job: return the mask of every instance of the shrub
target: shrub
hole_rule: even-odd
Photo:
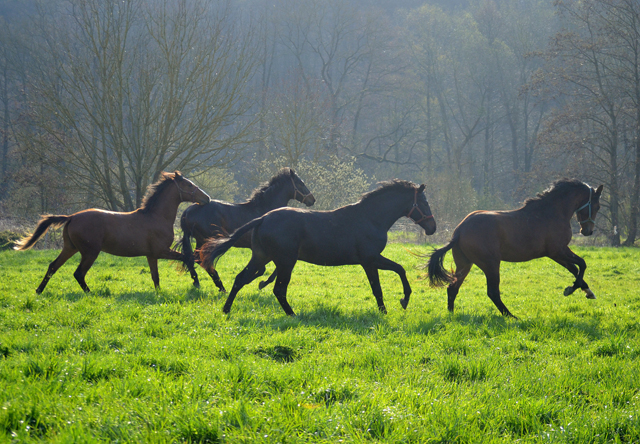
[[[0,250],[8,250],[14,248],[15,244],[22,236],[16,232],[8,231],[0,231]]]

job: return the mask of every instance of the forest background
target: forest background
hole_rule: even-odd
[[[635,0],[479,0],[459,1],[373,0],[234,0],[213,2],[201,0],[0,0],[0,229],[27,227],[43,213],[70,213],[91,206],[126,212],[139,206],[146,189],[165,170],[180,170],[218,199],[243,202],[253,188],[284,166],[292,166],[317,197],[317,209],[331,209],[354,201],[378,181],[396,177],[427,184],[427,194],[441,232],[446,235],[470,210],[514,208],[561,177],[575,177],[594,185],[605,184],[598,221],[598,240],[609,245],[634,245],[638,238],[640,183],[640,3]]]

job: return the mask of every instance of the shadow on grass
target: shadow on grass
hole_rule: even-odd
[[[59,298],[69,302],[76,303],[84,299],[91,298],[112,298],[118,302],[134,302],[143,305],[158,305],[175,302],[189,302],[200,301],[213,298],[218,298],[217,294],[213,295],[206,291],[199,290],[195,288],[190,289],[183,293],[175,293],[151,290],[147,291],[138,291],[112,292],[108,286],[102,286],[88,293],[81,291],[73,291],[61,293],[52,293],[45,291],[42,296],[53,298]]]
[[[370,334],[371,329],[383,325],[388,325],[387,317],[374,309],[356,312],[344,312],[336,305],[322,303],[315,306],[310,310],[296,311],[296,316],[290,317],[285,315],[280,305],[274,296],[267,297],[263,294],[256,293],[246,296],[257,309],[272,312],[273,316],[264,321],[260,326],[279,331],[300,327],[322,327],[350,331],[357,334]],[[229,317],[234,317],[239,324],[244,326],[255,325],[256,321],[254,317],[240,313],[236,313],[232,311]]]
[[[486,328],[494,334],[500,334],[514,329],[530,334],[532,339],[539,340],[547,338],[551,339],[559,334],[563,336],[570,335],[581,335],[595,341],[609,334],[601,329],[601,323],[598,318],[580,319],[564,314],[558,314],[544,318],[538,317],[518,320],[507,318],[497,314],[482,315],[459,313],[435,317],[421,321],[412,327],[405,328],[406,331],[411,333],[434,334],[445,330],[454,325],[468,326],[475,329]]]

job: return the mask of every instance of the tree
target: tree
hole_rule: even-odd
[[[637,18],[637,5],[631,4],[631,10],[627,9],[623,0],[588,0],[584,1],[560,1],[556,3],[566,21],[568,29],[556,35],[547,53],[548,62],[544,72],[545,84],[554,88],[565,102],[548,126],[547,143],[552,144],[554,134],[576,152],[573,157],[581,160],[584,173],[606,183],[608,216],[610,225],[609,233],[612,245],[620,245],[621,235],[625,232],[625,203],[629,197],[622,186],[632,159],[632,152],[623,147],[630,99],[636,96],[636,82],[640,80],[638,76],[638,27],[633,16],[633,7]],[[631,221],[627,242],[632,244],[635,239],[637,229],[635,223]],[[631,214],[637,215],[637,203],[631,196]],[[632,112],[635,121],[638,113]],[[626,218],[633,221],[636,216]]]
[[[243,89],[252,72],[253,62],[250,35],[241,35],[232,25],[230,6],[197,1],[89,0],[72,0],[67,2],[41,3],[35,27],[39,32],[33,42],[42,62],[33,68],[34,79],[30,89],[35,117],[28,123],[38,129],[39,137],[30,137],[30,142],[42,157],[61,166],[68,181],[90,196],[94,196],[112,210],[131,210],[140,205],[148,184],[153,182],[161,171],[178,169],[184,172],[223,165],[236,154],[236,145],[245,139],[251,120],[246,114],[250,104]]]

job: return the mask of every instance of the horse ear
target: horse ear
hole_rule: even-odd
[[[291,168],[289,168],[290,172],[290,174],[292,177],[295,176],[295,171]]]
[[[602,193],[603,189],[603,185],[601,184],[596,190],[596,195],[600,195]]]
[[[419,188],[418,187],[418,192],[423,192],[425,188],[425,184],[421,184]]]
[[[174,170],[174,178],[180,180],[183,178],[183,177],[180,171],[176,170],[175,172]]]

